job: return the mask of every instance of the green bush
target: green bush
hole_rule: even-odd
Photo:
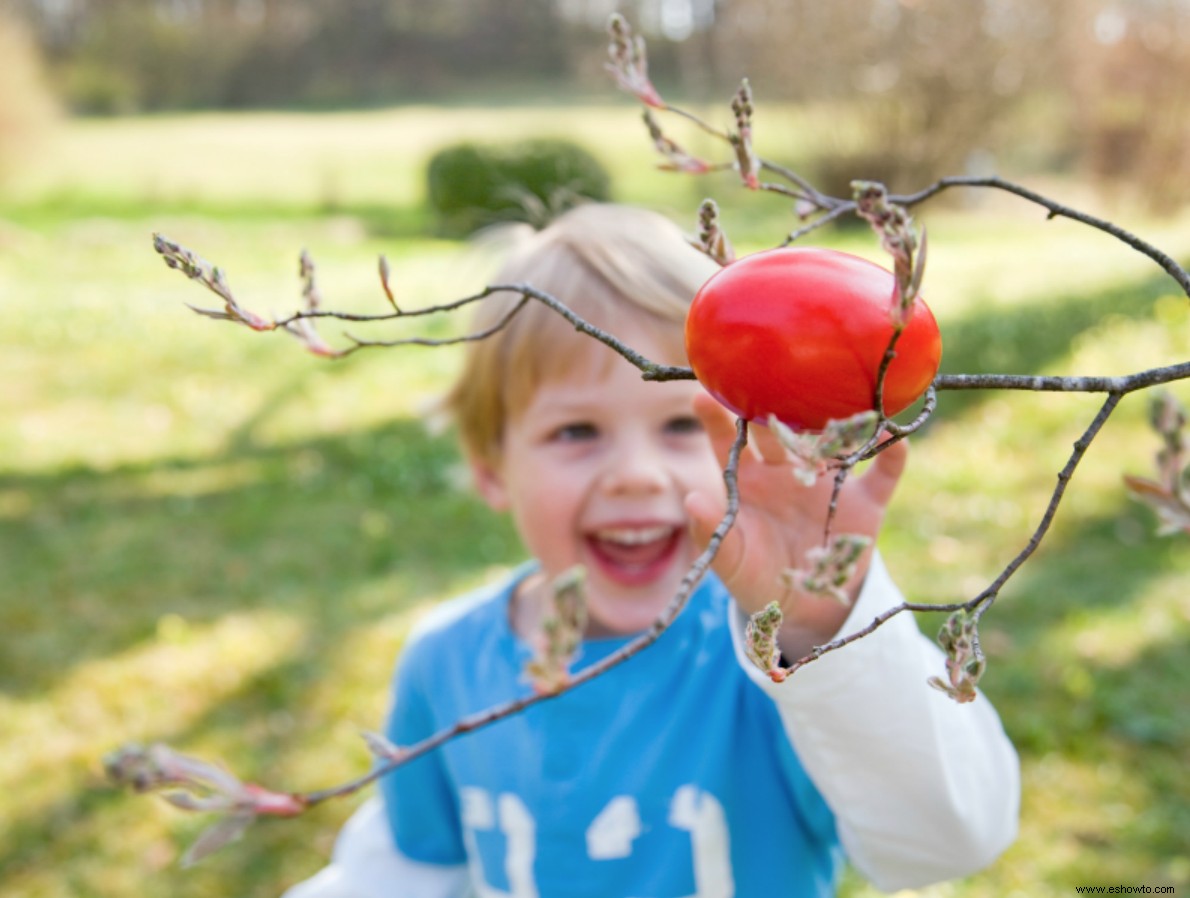
[[[438,151],[430,160],[427,171],[428,198],[442,231],[454,235],[465,234],[493,222],[515,220],[541,224],[557,213],[586,199],[603,201],[610,197],[610,178],[605,168],[585,149],[568,141],[555,139],[537,139],[509,145],[495,146],[467,143],[450,146]]]

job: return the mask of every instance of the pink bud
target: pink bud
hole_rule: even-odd
[[[306,802],[299,796],[289,793],[274,792],[254,784],[248,783],[243,785],[243,793],[252,812],[265,815],[288,817],[300,815],[306,810]]]
[[[241,308],[238,311],[239,318],[248,326],[255,331],[261,332],[274,330],[275,326],[274,323],[260,317],[253,313]]]

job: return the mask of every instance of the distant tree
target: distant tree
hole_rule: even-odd
[[[1074,111],[1082,168],[1103,185],[1129,184],[1156,211],[1172,211],[1190,200],[1190,95],[1185,88],[1190,78],[1190,7],[1178,0],[1105,4],[1091,0],[1068,0],[1071,27],[1064,30],[1067,82]]]
[[[633,17],[650,41],[651,76],[662,89],[687,101],[723,101],[745,74],[764,87],[764,98],[819,105],[839,123],[814,137],[828,148],[809,170],[827,190],[845,193],[856,172],[902,190],[941,172],[980,173],[998,152],[1030,155],[1034,164],[1076,167],[1119,189],[1139,189],[1155,208],[1172,208],[1190,196],[1190,120],[1190,18],[1184,0],[1001,0],[848,0],[620,0],[314,0],[0,0],[0,9],[21,15],[33,30],[54,82],[69,107],[82,112],[111,113],[151,109],[373,104],[435,99],[476,88],[603,85],[602,25],[611,5]],[[1044,147],[1019,137],[1038,121],[1044,122]]]
[[[938,171],[964,172],[974,154],[994,149],[1011,114],[1042,87],[1052,82],[1058,61],[1051,48],[1061,24],[1062,5],[1039,4],[1023,0],[986,0],[958,4],[940,0],[920,0],[911,4],[892,0],[858,0],[840,5],[805,0],[727,0],[713,31],[720,68],[735,79],[746,71],[755,84],[764,84],[764,96],[813,103],[839,103],[839,125],[832,137],[834,151],[816,173],[825,190],[846,190],[847,180],[860,171],[899,190],[920,183]]]
[[[8,0],[34,28],[72,106],[84,112],[117,112],[140,109],[315,104],[359,104],[427,97],[445,89],[495,76],[510,79],[549,78],[551,83],[568,72],[566,41],[554,0],[457,0],[448,4],[404,0],[174,0],[76,0],[70,4],[38,0]]]
[[[30,149],[55,117],[57,109],[44,76],[42,61],[38,48],[26,27],[12,17],[0,12],[0,181],[4,178]]]

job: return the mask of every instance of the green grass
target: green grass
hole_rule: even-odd
[[[222,265],[244,303],[262,312],[286,311],[297,301],[296,253],[310,249],[328,302],[345,308],[380,308],[374,258],[387,253],[407,305],[455,297],[482,283],[492,260],[426,235],[420,203],[420,167],[439,142],[491,132],[576,134],[612,167],[619,198],[654,205],[688,221],[705,192],[722,197],[727,224],[747,249],[774,242],[794,223],[785,202],[731,190],[728,180],[687,180],[656,172],[632,108],[416,109],[328,115],[200,115],[67,124],[0,199],[0,780],[0,891],[21,896],[269,896],[320,866],[353,798],[297,820],[258,824],[243,841],[186,872],[174,862],[206,822],[107,787],[99,769],[104,752],[125,741],[162,739],[276,786],[316,789],[368,765],[358,731],[379,724],[394,656],[418,613],[520,557],[513,532],[466,493],[451,440],[424,427],[422,410],[448,380],[458,358],[449,349],[362,353],[339,363],[318,362],[283,335],[259,335],[195,317],[182,303],[215,304],[155,258],[149,236],[159,229]],[[1140,395],[1125,401],[1080,468],[1050,538],[986,618],[987,688],[1023,756],[1026,784],[1022,839],[991,869],[966,881],[923,891],[932,898],[1069,895],[1078,884],[1190,885],[1190,787],[1184,757],[1190,734],[1190,558],[1185,537],[1155,539],[1152,516],[1124,497],[1120,473],[1147,473],[1156,446]],[[946,370],[1117,374],[1190,358],[1190,303],[1145,259],[1105,237],[998,197],[974,213],[926,209],[932,248],[926,291],[944,329]],[[1097,400],[1070,396],[945,394],[896,497],[883,547],[898,580],[914,599],[946,601],[975,594],[1023,545]],[[1120,220],[1184,259],[1190,258],[1190,215],[1167,221]],[[878,257],[869,235],[850,229],[822,239]],[[796,133],[792,124],[772,125],[769,139]],[[1076,183],[1052,188],[1059,197],[1082,194]],[[849,879],[851,898],[875,893]]]
[[[367,112],[161,115],[121,121],[87,120],[73,123],[46,139],[34,158],[0,190],[0,214],[39,226],[86,216],[127,220],[175,214],[264,221],[313,215],[348,214],[379,236],[417,236],[428,222],[423,209],[425,167],[435,150],[455,142],[473,140],[515,141],[528,137],[556,137],[579,141],[614,173],[616,197],[665,209],[693,221],[698,202],[709,193],[719,193],[728,209],[734,206],[733,175],[723,173],[697,178],[655,171],[656,158],[636,108],[626,102],[607,106],[496,108],[470,107],[435,108],[415,106]],[[780,107],[769,110],[765,131],[757,138],[760,150],[789,163],[803,162],[826,145],[834,126],[817,129],[824,116]],[[752,203],[743,222],[764,239],[796,225],[788,202],[763,203],[760,221]],[[722,162],[728,158],[712,139],[686,122],[670,118],[666,125],[687,150]],[[727,124],[721,109],[703,112],[718,127]]]

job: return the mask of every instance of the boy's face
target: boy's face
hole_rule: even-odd
[[[472,462],[479,491],[493,508],[510,511],[524,544],[550,579],[578,563],[586,568],[586,595],[592,636],[635,632],[647,628],[665,607],[697,552],[689,534],[684,498],[690,491],[723,491],[722,473],[693,408],[693,399],[702,389],[695,381],[645,382],[636,368],[597,342],[585,339],[575,346],[576,363],[565,376],[544,381],[517,416],[506,422],[499,463]],[[618,337],[653,359],[663,355],[642,327],[618,327]]]

